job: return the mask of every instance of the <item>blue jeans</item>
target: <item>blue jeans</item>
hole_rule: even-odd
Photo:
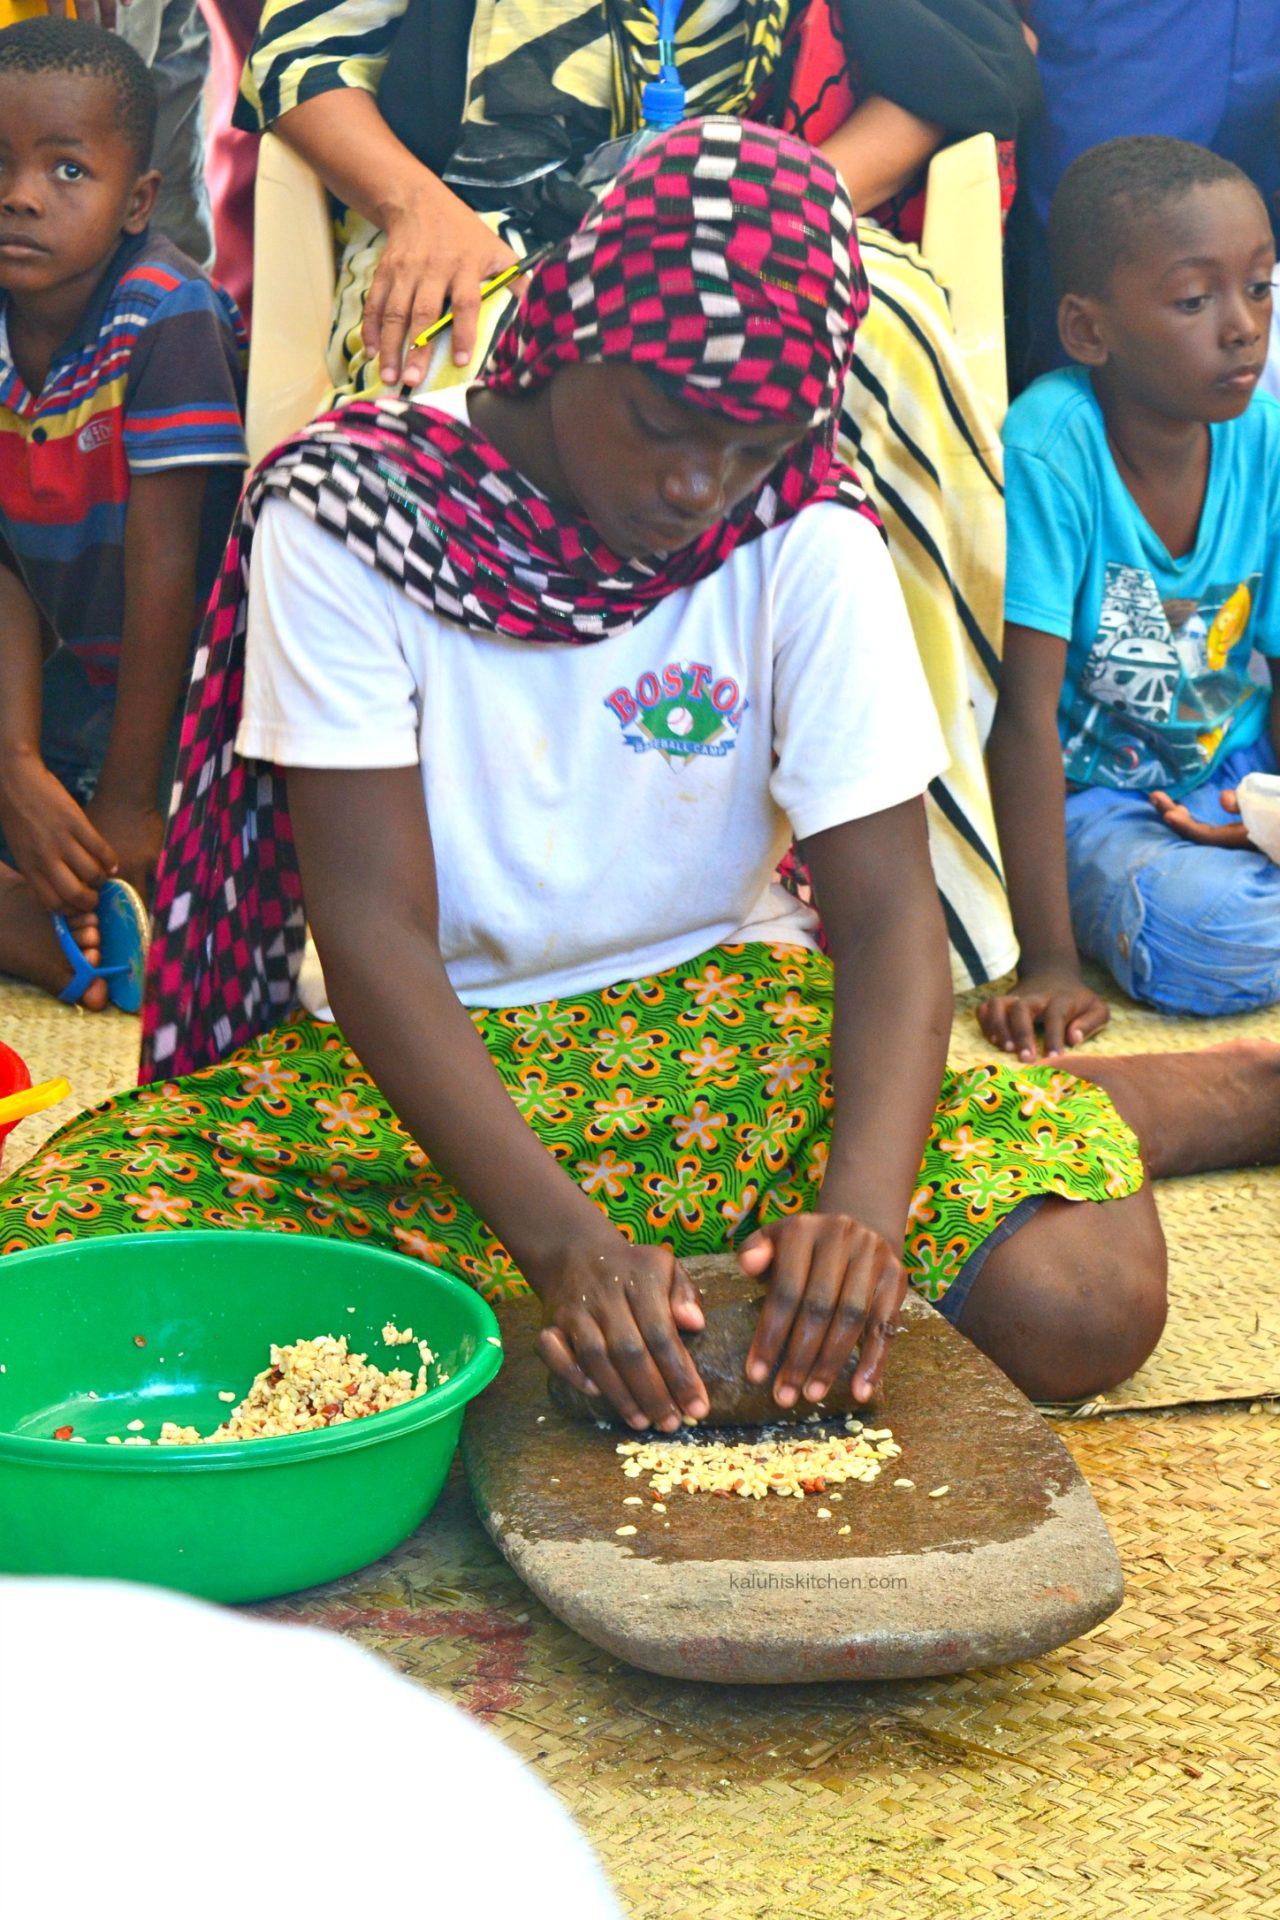
[[[1163,823],[1146,794],[1089,787],[1068,795],[1066,809],[1068,883],[1073,926],[1080,951],[1103,963],[1130,997],[1169,1012],[1211,1015],[1239,1013],[1280,1002],[1280,868],[1259,852],[1198,846],[1182,839]],[[1184,798],[1193,817],[1217,825],[1231,819],[1218,802],[1221,789],[1234,787],[1251,771],[1278,772],[1275,753],[1266,737],[1225,757],[1211,780]]]

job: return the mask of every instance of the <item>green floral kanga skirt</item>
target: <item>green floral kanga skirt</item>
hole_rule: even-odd
[[[792,946],[719,947],[660,975],[567,1000],[471,1014],[514,1103],[547,1148],[628,1239],[667,1242],[684,1254],[720,1251],[771,1219],[815,1206],[823,1175],[833,1102],[829,1058],[833,971],[825,956]],[[106,1232],[254,1228],[368,1242],[423,1259],[468,1278],[490,1300],[524,1291],[524,1281],[499,1241],[408,1135],[336,1027],[298,1015],[216,1067],[127,1092],[74,1119],[0,1187],[0,1253]],[[1137,1141],[1102,1089],[1054,1066],[996,1063],[946,1074],[911,1206],[905,1257],[913,1286],[939,1306],[992,1236],[1041,1195],[1097,1201],[1133,1194],[1144,1180]]]

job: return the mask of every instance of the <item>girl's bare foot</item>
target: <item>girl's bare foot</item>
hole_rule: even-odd
[[[13,869],[0,864],[0,971],[41,986],[56,995],[68,985],[72,970],[59,945],[49,914],[38,902],[21,876]],[[97,913],[91,912],[67,915],[68,928],[92,966],[99,963],[101,950]],[[107,982],[95,979],[85,992],[80,1003],[86,1010],[97,1011],[105,1007],[108,999]]]

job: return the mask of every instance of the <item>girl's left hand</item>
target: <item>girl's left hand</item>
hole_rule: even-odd
[[[864,1403],[872,1398],[883,1368],[889,1338],[908,1285],[901,1261],[883,1236],[846,1213],[820,1212],[789,1216],[752,1235],[739,1250],[740,1265],[749,1276],[769,1273],[767,1297],[745,1365],[748,1379],[763,1382],[778,1365],[773,1397],[780,1406],[792,1407],[802,1391],[814,1403],[826,1396],[853,1348],[861,1342],[861,1354],[853,1382],[853,1400]]]

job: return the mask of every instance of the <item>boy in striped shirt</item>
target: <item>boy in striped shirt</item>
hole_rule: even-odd
[[[148,167],[155,120],[154,83],[139,57],[118,37],[78,22],[38,18],[0,32],[0,968],[95,1008],[106,1004],[109,983],[93,974],[101,956],[100,895],[114,877],[146,897],[160,849],[174,734],[196,626],[216,568],[247,458],[241,422],[243,330],[232,301],[171,244],[146,230],[161,176]]]

